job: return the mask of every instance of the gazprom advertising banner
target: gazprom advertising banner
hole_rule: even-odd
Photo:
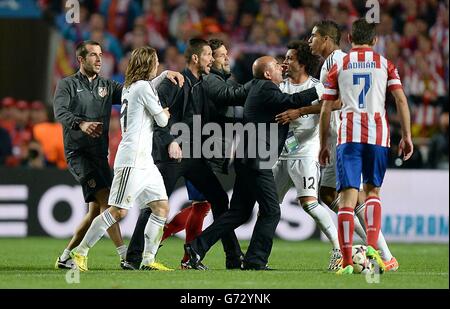
[[[86,212],[86,208],[80,187],[68,172],[54,169],[39,170],[21,169],[0,169],[0,237],[20,237],[44,235],[59,238],[70,237]],[[448,243],[449,237],[448,225],[449,211],[448,171],[404,170],[388,170],[381,193],[383,208],[383,216],[382,229],[387,240],[398,242],[431,242]],[[281,206],[281,218],[276,231],[277,238],[295,241],[321,237],[315,222],[297,205],[295,189],[291,189],[285,197]],[[187,193],[181,181],[179,186],[171,196],[169,202],[171,208],[169,218],[173,217],[178,211],[189,204]],[[138,216],[139,208],[135,206],[121,223],[121,230],[127,238],[131,236]],[[250,239],[257,216],[257,205],[249,222],[235,230],[239,239]],[[221,181],[231,198],[232,192],[233,176],[221,177]],[[213,221],[210,213],[204,221],[204,228]],[[184,238],[184,231],[176,235]]]

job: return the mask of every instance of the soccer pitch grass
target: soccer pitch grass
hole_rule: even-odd
[[[55,260],[68,241],[48,238],[33,237],[24,239],[0,239],[0,288],[115,288],[176,289],[231,289],[252,289],[351,288],[399,288],[404,289],[425,288],[449,288],[449,245],[425,244],[392,244],[391,249],[400,263],[400,269],[394,273],[390,272],[381,276],[379,284],[368,284],[364,275],[338,276],[325,270],[328,264],[330,246],[326,243],[315,241],[292,242],[275,240],[269,265],[277,270],[263,272],[253,271],[225,270],[225,260],[220,243],[216,244],[203,261],[211,270],[207,271],[178,270],[180,261],[183,251],[183,241],[173,237],[165,242],[158,255],[158,260],[177,270],[172,272],[138,271],[124,271],[119,268],[119,260],[111,240],[103,239],[91,250],[89,257],[89,271],[80,275],[80,284],[67,284],[66,279],[66,271],[53,269]],[[249,242],[241,242],[244,251],[247,247]]]

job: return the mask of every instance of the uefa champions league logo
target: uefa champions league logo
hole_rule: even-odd
[[[78,0],[66,0],[65,3],[65,7],[68,9],[65,16],[67,24],[71,24],[76,23],[80,23],[80,4]]]

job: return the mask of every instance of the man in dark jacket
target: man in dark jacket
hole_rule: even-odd
[[[316,89],[306,93],[298,93],[291,95],[282,93],[278,86],[283,80],[281,67],[273,57],[266,56],[257,59],[253,65],[253,74],[255,78],[251,83],[251,87],[244,106],[244,123],[258,129],[252,130],[240,139],[244,141],[238,148],[237,155],[242,154],[242,158],[237,158],[235,162],[236,177],[230,209],[218,219],[190,244],[184,246],[189,255],[191,267],[195,269],[204,269],[201,261],[207,252],[222,235],[238,227],[249,219],[256,201],[259,205],[259,215],[253,232],[251,241],[243,262],[243,269],[268,270],[267,263],[271,251],[274,233],[280,218],[280,209],[274,180],[271,168],[280,154],[286,139],[288,127],[276,124],[275,116],[287,108],[306,106],[319,97]],[[320,84],[319,89],[323,88]]]
[[[109,190],[112,179],[107,157],[108,153],[108,131],[112,103],[120,104],[121,100],[122,86],[114,81],[103,78],[98,75],[101,68],[102,51],[99,43],[92,41],[85,41],[78,45],[76,51],[77,59],[80,64],[80,70],[75,74],[65,78],[59,82],[54,99],[54,108],[55,118],[63,125],[64,149],[69,171],[81,185],[85,201],[89,205],[88,212],[61,256],[57,259],[55,267],[70,269],[72,263],[69,252],[80,243],[83,238],[93,219],[108,207]],[[117,248],[118,253],[123,261],[127,249],[122,240],[119,225],[115,224],[107,231]]]

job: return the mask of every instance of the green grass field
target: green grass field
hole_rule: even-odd
[[[369,284],[362,275],[342,277],[326,271],[330,249],[328,244],[317,241],[291,242],[276,240],[270,258],[270,266],[278,270],[267,272],[245,271],[236,270],[226,271],[224,265],[224,257],[220,243],[215,245],[205,258],[204,263],[209,266],[210,271],[179,270],[168,272],[124,271],[119,268],[119,259],[110,240],[104,238],[90,251],[89,262],[90,271],[80,274],[80,284],[67,284],[65,277],[66,271],[53,269],[55,259],[68,241],[37,237],[22,239],[0,239],[0,288],[156,288],[167,289],[180,288],[227,289],[268,288],[272,289],[329,288],[399,288],[404,289],[425,288],[449,288],[449,245],[423,244],[392,244],[391,249],[399,260],[400,268],[397,272],[382,275],[378,284]],[[183,251],[182,240],[172,238],[165,242],[158,255],[158,259],[170,267],[178,268]],[[245,250],[249,242],[242,242],[242,246]]]

